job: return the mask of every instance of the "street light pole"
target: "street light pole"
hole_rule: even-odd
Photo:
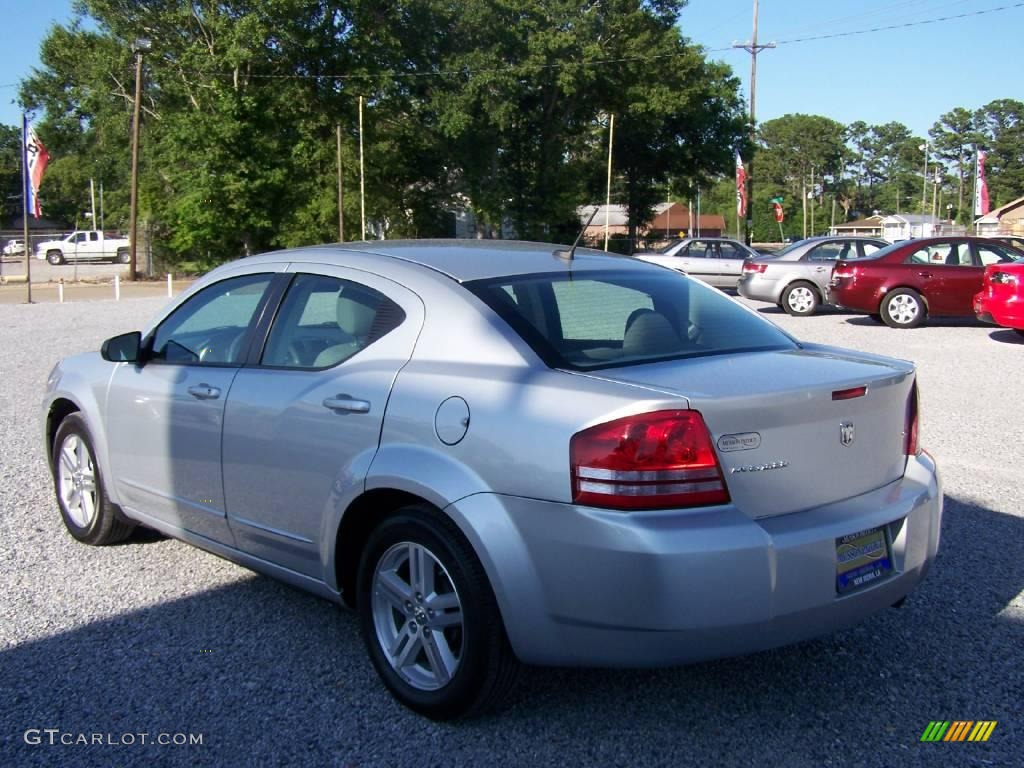
[[[926,211],[927,185],[928,163],[928,156],[929,144],[927,139],[923,145],[919,145],[919,149],[923,150],[924,154],[924,165],[922,189],[921,213],[924,215]]]
[[[141,110],[141,97],[143,52],[152,46],[148,39],[140,38],[135,41],[133,47],[136,57],[135,90],[133,111],[131,163],[130,199],[129,248],[129,272],[128,279],[132,281],[136,280],[137,270],[137,224],[138,202],[138,175],[139,133]]]

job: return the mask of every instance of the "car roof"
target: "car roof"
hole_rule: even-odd
[[[570,246],[521,241],[493,240],[440,239],[436,240],[389,240],[328,244],[266,253],[246,258],[246,263],[279,262],[284,259],[320,262],[345,266],[353,256],[392,259],[398,262],[415,264],[443,274],[459,282],[515,275],[566,271],[571,267],[575,271],[618,269],[651,269],[651,265],[623,256],[581,247],[577,247],[572,262],[555,254],[559,251],[568,251]]]

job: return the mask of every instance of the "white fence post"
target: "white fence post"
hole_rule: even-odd
[[[172,273],[167,273],[167,295],[169,299],[173,296],[172,277]]]
[[[114,288],[115,300],[119,302],[120,296],[120,280],[119,275],[114,275]]]
[[[58,297],[59,303],[64,303],[64,282],[62,278],[61,278],[58,285]]]

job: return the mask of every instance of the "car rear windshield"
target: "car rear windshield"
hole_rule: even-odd
[[[796,343],[772,324],[756,316],[720,292],[674,271],[652,267],[648,270],[557,272],[488,279],[466,283],[466,287],[503,318],[546,364],[553,368],[588,370],[718,354],[796,348]]]

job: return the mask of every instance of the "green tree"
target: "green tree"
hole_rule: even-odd
[[[20,153],[21,149],[21,132],[20,128],[13,126],[0,125],[0,222],[6,222],[22,212],[21,198],[21,186],[22,182]]]
[[[970,223],[972,210],[964,205],[965,192],[971,179],[974,148],[979,138],[975,132],[973,115],[967,110],[959,107],[942,115],[930,130],[929,135],[940,158],[951,165],[955,169],[957,194],[956,217],[961,224]]]
[[[991,102],[975,112],[974,121],[980,144],[988,151],[986,166],[987,181],[992,208],[998,207],[1024,195],[1024,102],[1011,99],[1001,99]]]

